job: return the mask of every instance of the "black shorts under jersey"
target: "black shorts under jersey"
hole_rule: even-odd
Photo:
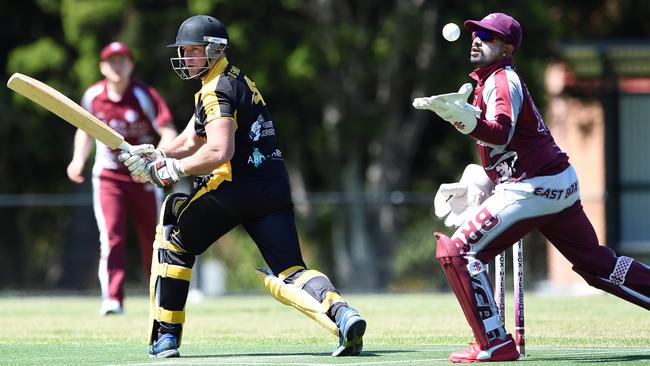
[[[181,209],[182,214],[178,218],[178,237],[181,247],[196,255],[202,253],[214,242],[239,224],[246,230],[258,247],[264,259],[274,273],[278,274],[286,269],[296,265],[305,267],[300,248],[295,225],[293,209],[288,181],[284,179],[271,179],[262,181],[253,181],[236,183],[225,181],[215,190],[202,195]]]

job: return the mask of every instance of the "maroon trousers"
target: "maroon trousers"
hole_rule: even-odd
[[[591,285],[595,286],[585,275],[586,274],[603,279],[608,279],[615,270],[618,258],[612,249],[599,245],[596,234],[584,211],[580,200],[560,213],[527,219],[517,222],[494,239],[476,254],[480,260],[487,263],[522,237],[537,228],[573,266],[573,269],[586,279]],[[624,286],[645,297],[637,297],[645,304],[644,308],[650,308],[650,303],[644,300],[650,300],[650,267],[637,261],[633,261],[625,275]],[[610,293],[610,290],[596,286]]]
[[[152,250],[159,208],[162,203],[163,191],[150,184],[144,184],[118,179],[102,177],[93,177],[94,209],[99,231],[100,243],[100,258],[98,272],[103,299],[113,299],[122,302],[124,297],[124,291],[123,286],[126,270],[125,266],[126,238],[128,220],[133,220],[139,241],[142,263],[147,279],[150,274]]]

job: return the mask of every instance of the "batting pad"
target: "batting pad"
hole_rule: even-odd
[[[484,349],[490,349],[491,339],[503,331],[503,325],[498,316],[497,308],[492,295],[492,290],[483,265],[479,260],[468,261],[457,246],[445,234],[435,233],[437,240],[436,256],[451,287],[460,304],[464,314],[472,330],[476,341]]]
[[[301,288],[301,284],[303,284],[315,276],[314,272],[321,275],[319,271],[309,270],[300,276],[305,278],[290,284],[285,283],[281,278],[277,277],[268,269],[258,268],[256,272],[264,282],[266,288],[272,296],[281,303],[295,308],[328,330],[335,336],[339,337],[339,330],[335,323],[327,316],[326,312],[329,308],[329,302],[343,299],[338,294],[334,294],[340,299],[332,299],[328,292],[328,297],[322,304]],[[287,276],[280,275],[284,278]],[[297,269],[303,269],[302,267]]]
[[[177,341],[180,347],[182,336],[182,325],[185,321],[185,303],[190,282],[192,278],[192,266],[194,262],[194,256],[169,240],[170,236],[176,225],[176,215],[181,204],[187,199],[187,195],[181,194],[172,194],[167,197],[162,206],[159,223],[156,227],[156,233],[153,245],[153,251],[150,281],[149,344],[153,344],[158,337],[158,330],[161,322],[180,325],[180,329]]]

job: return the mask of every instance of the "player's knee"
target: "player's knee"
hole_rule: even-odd
[[[164,248],[159,248],[157,253],[158,255],[158,262],[164,264],[164,263],[181,266],[187,268],[192,268],[196,258],[193,254],[180,252]]]
[[[327,298],[329,292],[338,294],[338,291],[336,290],[327,276],[321,272],[313,269],[308,269],[301,267],[292,267],[291,272],[286,275],[284,282],[288,284],[292,284],[302,289],[317,300],[322,301]],[[283,277],[282,274],[288,271],[283,271],[280,276]]]
[[[464,250],[450,238],[442,233],[436,232],[434,235],[437,241],[436,248],[436,257],[443,269],[448,267],[461,272],[464,270],[467,271],[468,258]],[[474,261],[482,262],[475,258],[470,258]]]
[[[172,193],[167,196],[164,201],[161,208],[159,224],[163,225],[176,225],[178,221],[178,217],[187,200],[190,196],[184,193]]]
[[[485,263],[474,255],[468,255],[458,244],[453,242],[450,238],[443,234],[439,233],[435,233],[437,241],[436,256],[443,269],[450,269],[457,275],[464,276],[465,274],[473,278],[477,278],[480,276],[484,276],[487,271],[487,268]]]
[[[453,242],[451,238],[444,234],[437,232],[434,235],[436,239],[436,258],[440,260],[444,258],[461,257],[464,255],[464,251],[460,246]]]
[[[333,309],[341,304],[346,305],[341,301],[330,304],[327,299],[336,296],[340,297],[331,284],[323,274],[317,271],[309,270],[302,266],[297,265],[283,271],[276,276],[274,273],[267,269],[258,269],[258,274],[263,278],[265,286],[271,295],[280,302],[293,307],[317,322],[323,326],[335,335],[339,336],[339,330],[333,319]],[[332,291],[325,290],[325,296],[321,295],[324,289],[331,289]],[[310,290],[308,292],[305,287]]]
[[[163,263],[176,264],[191,268],[194,261],[194,254],[186,249],[187,246],[183,243],[177,226],[178,222],[178,217],[189,197],[186,193],[171,193],[165,200],[161,208],[159,222],[156,228],[156,234],[154,242],[154,250],[158,251],[153,254],[158,256],[158,262]]]
[[[327,276],[321,272],[313,269],[307,269],[298,265],[280,273],[280,278],[284,277],[284,282],[300,288],[323,305],[323,311],[326,311],[336,304],[339,303],[345,304],[345,302],[339,293],[335,288]]]
[[[573,270],[581,276],[592,286],[600,288],[601,282],[604,281],[617,286],[623,286],[625,282],[629,270],[633,263],[633,258],[625,256],[616,257],[616,261],[612,270],[601,273],[595,273],[596,271],[588,266],[582,267],[574,266]]]

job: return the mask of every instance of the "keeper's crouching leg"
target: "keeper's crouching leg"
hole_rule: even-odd
[[[178,346],[180,346],[182,335],[182,329],[185,318],[185,305],[192,276],[192,268],[196,256],[187,252],[174,242],[173,233],[176,227],[176,214],[180,205],[187,199],[187,194],[170,194],[163,204],[160,221],[156,229],[150,281],[150,321],[149,344],[152,345],[165,334],[172,334],[175,338]]]
[[[436,233],[437,244],[436,256],[453,291],[473,332],[477,344],[466,350],[452,353],[449,358],[453,362],[476,362],[516,360],[519,355],[511,335],[507,334],[503,323],[499,318],[497,308],[489,278],[484,264],[477,258],[467,255],[448,237],[440,233]]]
[[[341,296],[331,283],[327,276],[317,270],[307,269],[301,266],[293,266],[276,276],[269,269],[258,269],[258,273],[263,280],[266,288],[275,299],[284,304],[295,308],[324,327],[334,335],[339,337],[339,345],[331,355],[340,356],[356,355],[360,353],[363,347],[362,338],[366,328],[366,322]]]
[[[618,256],[611,273],[606,277],[602,277],[595,274],[586,269],[577,268],[575,265],[572,269],[581,276],[592,286],[600,289],[644,308],[650,311],[650,282],[647,281],[650,276],[650,267],[627,256]],[[614,257],[615,255],[612,250],[607,250]]]

